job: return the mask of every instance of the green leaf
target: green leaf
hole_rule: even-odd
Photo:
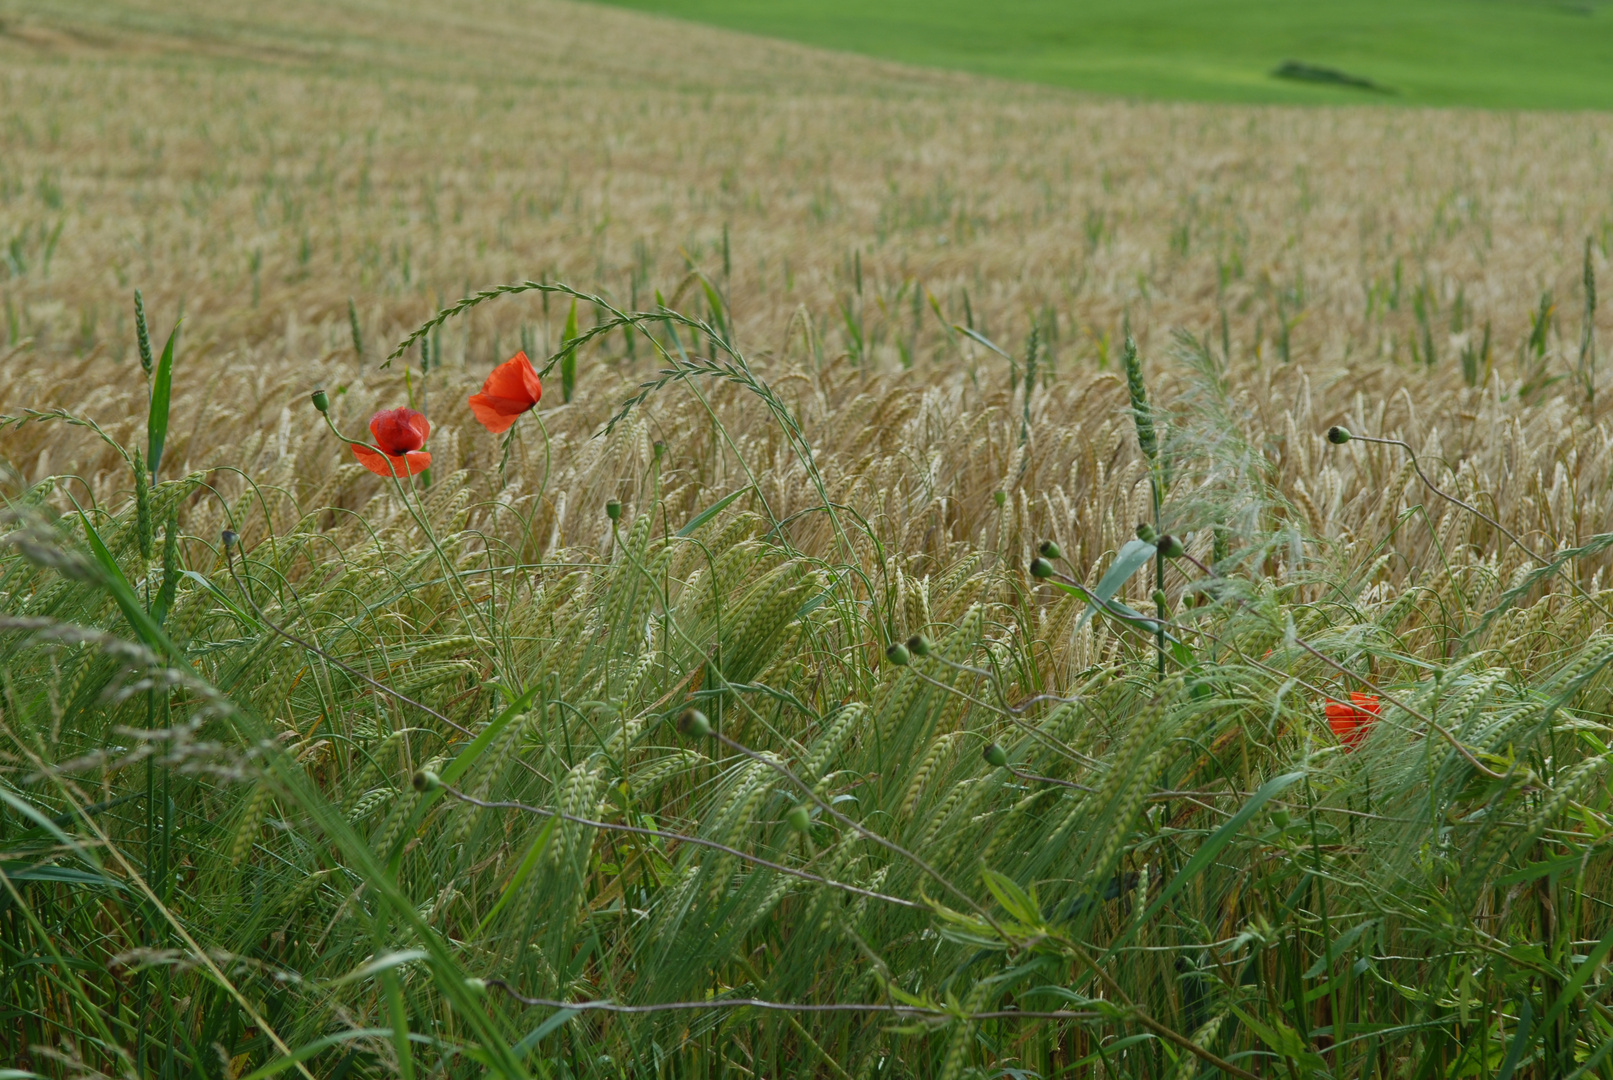
[[[1009,877],[987,868],[983,873],[983,879],[988,890],[1007,913],[1019,922],[1028,926],[1039,926],[1042,921],[1040,910],[1034,899]]]
[[[560,363],[562,396],[564,403],[569,403],[573,396],[576,374],[576,354],[574,345],[567,347],[570,343],[574,342],[578,335],[577,318],[577,300],[573,298],[562,336],[562,346],[565,350]]]
[[[168,338],[155,372],[148,416],[148,448],[146,460],[154,484],[158,472],[165,444],[169,420],[174,349],[180,325],[176,323]]]
[[[575,1009],[559,1009],[510,1049],[517,1058],[523,1059],[536,1049],[543,1039],[567,1023],[582,1011]]]
[[[469,768],[515,718],[523,713],[541,687],[534,685],[526,690],[490,722],[439,774],[443,784],[453,785]],[[395,873],[400,863],[405,846],[434,803],[444,795],[439,789],[426,793],[417,803],[405,828],[401,830],[387,859],[388,868]]]
[[[14,881],[36,881],[110,888],[124,890],[122,883],[103,875],[45,864],[35,865],[25,865],[0,863],[0,875]]]
[[[735,491],[724,497],[692,519],[675,534],[679,537],[685,538],[690,536],[724,509],[740,497],[750,491],[750,486]]]
[[[1613,930],[1609,930],[1579,965],[1578,969],[1564,986],[1556,1000],[1542,1017],[1539,1025],[1542,1030],[1549,1029],[1605,961],[1613,947]]]
[[[477,936],[484,932],[498,914],[514,896],[518,894],[546,850],[558,819],[551,816],[542,828],[499,898],[478,925]]]
[[[389,952],[373,959],[366,964],[334,980],[327,985],[333,988],[364,980],[384,972],[392,970],[404,964],[430,958],[424,950],[412,949]]]
[[[363,1028],[338,1033],[318,1040],[297,1049],[289,1056],[278,1058],[241,1078],[241,1080],[261,1080],[279,1073],[327,1049],[355,1040],[391,1036],[391,1028]],[[5,1073],[0,1073],[0,1080],[7,1080]]]
[[[1530,998],[1524,997],[1521,1004],[1520,1015],[1516,1029],[1496,1080],[1511,1080],[1524,1055],[1524,1051],[1532,1040],[1532,1030],[1533,1010]]]
[[[166,636],[139,602],[137,596],[86,514],[80,507],[78,513],[85,527],[86,537],[97,562],[103,571],[102,582],[114,598],[119,608],[144,644],[158,654],[183,662],[183,654]]]
[[[1109,601],[1125,582],[1155,557],[1156,549],[1154,545],[1134,539],[1123,545],[1112,564],[1091,593],[1102,601]],[[1099,609],[1096,605],[1090,603],[1076,625],[1077,630]]]

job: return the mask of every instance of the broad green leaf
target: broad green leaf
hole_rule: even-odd
[[[87,539],[97,562],[103,571],[102,582],[112,594],[120,610],[145,645],[158,654],[183,663],[183,654],[166,636],[140,603],[136,594],[85,513],[80,507],[79,514],[85,528]]]
[[[1109,601],[1128,579],[1155,557],[1156,550],[1155,546],[1140,540],[1131,540],[1122,546],[1111,565],[1091,592],[1102,601]],[[1079,629],[1099,608],[1090,603],[1075,627]]]
[[[169,336],[155,371],[148,415],[148,450],[146,459],[153,483],[158,473],[167,435],[169,420],[174,349],[180,325],[176,323]]]

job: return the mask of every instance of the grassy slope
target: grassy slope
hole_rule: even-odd
[[[1613,10],[1604,5],[1522,3],[1505,0],[1357,0],[1332,5],[1261,0],[1213,4],[1192,0],[1019,0],[986,8],[966,0],[893,0],[879,5],[833,0],[618,0],[628,6],[869,55],[1128,96],[1233,101],[1345,102],[1374,97],[1359,90],[1302,84],[1270,78],[1270,69],[1289,58],[1361,74],[1396,90],[1399,100],[1428,104],[1539,108],[1609,108],[1613,102]]]

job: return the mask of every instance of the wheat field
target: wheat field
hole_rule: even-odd
[[[1606,364],[1613,318],[1593,297],[1613,252],[1613,120],[1604,115],[1131,104],[860,60],[590,5],[551,2],[218,4],[0,0],[0,495],[0,1059],[0,1076],[1087,1077],[1613,1077],[1608,759],[1613,453]],[[430,417],[430,473],[400,482],[371,475],[348,449],[374,413],[406,404]],[[543,371],[543,400],[499,438],[473,420],[465,398],[518,349]]]

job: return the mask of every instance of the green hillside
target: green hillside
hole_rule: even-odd
[[[1613,6],[1602,0],[1522,2],[1518,0],[1344,0],[1327,4],[1277,0],[1014,0],[989,6],[965,0],[887,0],[879,5],[843,0],[618,0],[625,6],[877,57],[1113,94],[1153,98],[1244,101],[1340,102],[1378,99],[1422,104],[1536,108],[1613,108]],[[1356,76],[1384,88],[1381,92],[1354,86],[1274,77],[1273,71],[1288,60]]]

